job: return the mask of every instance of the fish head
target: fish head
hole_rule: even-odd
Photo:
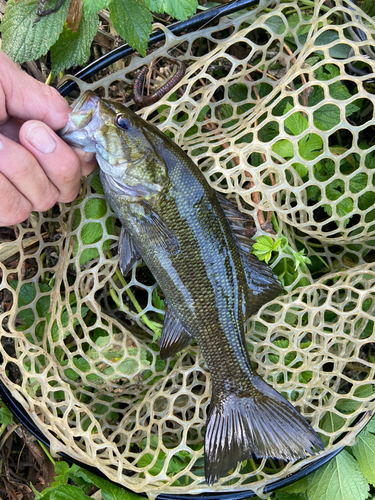
[[[60,137],[71,146],[77,147],[89,152],[95,152],[100,168],[107,174],[118,179],[123,178],[129,168],[142,163],[153,148],[145,133],[143,120],[125,106],[119,103],[99,98],[93,91],[86,91],[80,98],[70,114],[67,124],[59,133]]]

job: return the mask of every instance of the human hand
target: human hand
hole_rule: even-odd
[[[73,149],[60,139],[54,131],[65,126],[71,109],[68,103],[59,94],[57,90],[34,79],[18,68],[5,54],[0,51],[0,226],[6,226],[25,221],[32,211],[47,211],[57,202],[69,202],[75,199],[79,190],[81,176],[92,172],[96,164],[93,153],[87,153],[77,149]]]

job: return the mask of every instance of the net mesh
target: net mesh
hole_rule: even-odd
[[[160,332],[164,313],[163,295],[146,267],[139,261],[125,279],[117,269],[118,224],[104,198],[97,171],[83,181],[80,197],[72,204],[55,206],[49,213],[33,213],[28,222],[8,229],[0,248],[1,380],[50,441],[53,452],[61,451],[101,470],[110,479],[151,497],[161,492],[197,494],[204,491],[253,490],[260,495],[264,487],[341,446],[351,444],[374,410],[374,349],[375,269],[373,248],[375,239],[374,146],[366,139],[375,122],[369,76],[353,76],[347,61],[372,71],[375,63],[364,54],[374,31],[373,21],[354,6],[351,10],[341,0],[328,9],[321,0],[311,9],[296,1],[284,2],[266,10],[267,1],[251,12],[242,12],[198,32],[175,37],[165,27],[166,42],[143,60],[138,57],[118,63],[111,74],[90,85],[78,81],[81,92],[89,88],[103,96],[121,100],[133,106],[130,89],[136,69],[160,56],[179,57],[189,64],[183,80],[162,101],[139,112],[169,135],[192,157],[214,189],[229,196],[241,210],[254,218],[258,234],[266,234],[272,218],[277,234],[288,241],[273,258],[272,267],[283,278],[283,268],[295,270],[284,280],[287,294],[264,306],[247,324],[247,342],[259,374],[292,402],[321,435],[327,451],[294,464],[268,460],[247,460],[209,489],[204,481],[203,436],[210,396],[210,378],[199,348],[194,344],[181,354],[166,361],[160,360],[158,342],[152,336]],[[295,265],[295,254],[304,247],[313,265]],[[360,26],[369,40],[360,43],[352,40],[350,27]]]

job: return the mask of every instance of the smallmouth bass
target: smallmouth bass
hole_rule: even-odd
[[[135,261],[141,256],[153,274],[165,295],[167,307],[161,338],[160,355],[163,360],[189,345],[193,336],[201,349],[212,378],[212,397],[207,420],[204,441],[205,477],[210,486],[239,462],[254,456],[294,461],[325,448],[318,435],[294,407],[263,380],[251,367],[244,334],[244,321],[262,306],[282,292],[282,286],[270,268],[249,252],[250,244],[246,230],[246,217],[222,196],[214,191],[191,159],[168,137],[121,104],[102,99],[89,91],[82,95],[60,135],[68,144],[96,153],[105,196],[123,225],[119,245],[121,271],[126,275]]]

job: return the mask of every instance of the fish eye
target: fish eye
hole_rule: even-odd
[[[116,117],[116,125],[123,130],[128,130],[131,128],[131,124],[129,120],[124,116],[120,114],[119,113]]]

